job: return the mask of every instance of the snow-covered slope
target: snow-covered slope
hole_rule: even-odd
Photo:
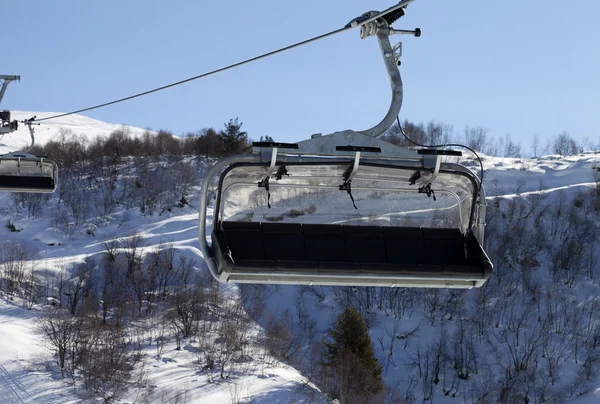
[[[104,241],[123,239],[136,234],[142,237],[144,249],[148,252],[168,241],[185,256],[196,261],[196,271],[205,271],[197,240],[197,187],[190,196],[190,205],[155,216],[142,216],[136,207],[120,207],[105,220],[92,220],[97,227],[88,234],[84,227],[69,234],[58,231],[54,214],[56,198],[46,202],[39,218],[30,219],[25,211],[18,212],[9,194],[0,194],[0,225],[9,222],[20,231],[15,233],[5,226],[0,226],[0,240],[20,242],[37,256],[33,263],[39,268],[57,271],[105,251]],[[266,366],[255,357],[240,366],[230,379],[212,381],[198,363],[197,342],[189,338],[178,351],[172,339],[165,345],[162,355],[156,355],[156,348],[151,342],[143,348],[145,368],[137,368],[140,383],[132,383],[128,391],[120,397],[123,402],[170,402],[225,403],[251,401],[257,403],[320,403],[326,401],[300,371],[275,361]],[[39,305],[31,311],[21,308],[17,300],[10,302],[0,295],[0,402],[5,403],[67,403],[93,400],[93,396],[67,378],[63,379],[47,365],[52,362],[51,354],[34,330],[34,324],[39,312]],[[593,152],[571,157],[550,156],[534,159],[507,159],[484,156],[485,184],[490,205],[497,196],[508,202],[526,194],[540,192],[547,195],[549,204],[558,199],[561,190],[569,195],[582,190],[592,190],[596,185],[593,167],[600,164],[600,160]],[[384,307],[370,313],[371,336],[376,354],[384,368],[387,383],[396,387],[402,399],[410,398],[407,391],[412,386],[411,394],[419,403],[423,394],[406,361],[414,357],[418,347],[424,348],[438,339],[442,325],[450,336],[456,328],[456,320],[448,320],[434,308],[431,313],[407,307],[403,317]],[[315,341],[322,339],[337,314],[344,298],[353,299],[364,294],[345,295],[327,288],[311,289],[288,287],[267,287],[264,302],[272,313],[281,315],[286,309],[291,313],[298,313],[300,301],[315,322]],[[70,116],[52,121],[36,129],[36,137],[42,144],[66,129],[89,137],[106,135],[122,126],[107,124],[80,116]],[[19,132],[8,135],[1,141],[0,153],[26,145],[29,138],[28,130],[22,127]],[[584,301],[598,299],[598,283],[588,282],[578,291],[568,292]],[[470,402],[457,387],[455,397],[443,395],[440,384],[434,401],[440,403]],[[579,403],[600,402],[600,389],[590,388],[589,393],[573,401]],[[571,357],[563,364],[561,377],[566,380],[573,376],[575,367]],[[12,114],[17,119],[52,115],[23,112]],[[424,294],[413,301],[436,300],[433,294]],[[463,163],[477,171],[479,164],[464,158]],[[227,286],[227,293],[236,297],[237,286]],[[266,326],[263,319],[257,318],[257,329]],[[491,375],[502,373],[499,367],[491,367]],[[141,134],[143,129],[129,128],[131,134]],[[405,298],[399,290],[397,300],[401,306]],[[593,386],[600,387],[600,380],[595,376]],[[413,339],[406,336],[418,329]],[[566,396],[548,402],[561,402]],[[484,351],[484,355],[503,355]]]
[[[174,341],[170,337],[161,356],[157,358],[156,349],[151,340],[143,347],[144,363],[133,377],[135,381],[142,377],[144,381],[141,387],[137,382],[120,398],[125,402],[162,402],[227,404],[252,397],[255,403],[325,403],[319,394],[297,370],[283,364],[266,366],[253,361],[241,364],[245,370],[234,371],[230,380],[212,382],[199,364],[194,341],[185,344],[184,349],[176,351]],[[197,244],[197,213],[189,207],[166,217],[142,218],[132,212],[122,212],[114,216],[114,224],[98,229],[96,236],[76,235],[70,238],[55,232],[50,220],[42,218],[34,221],[17,220],[16,225],[23,229],[18,233],[12,233],[5,227],[0,228],[0,240],[18,240],[31,251],[36,251],[38,267],[58,271],[64,267],[68,267],[104,250],[103,241],[127,237],[136,234],[144,237],[144,250],[149,251],[163,243],[170,242],[187,256],[200,259]],[[35,330],[35,322],[41,307],[37,307],[30,311],[13,302],[6,301],[4,297],[0,297],[0,331],[2,335],[0,346],[0,395],[2,403],[72,403],[93,400],[92,395],[80,388],[74,388],[68,378],[62,380],[53,368],[53,360],[42,337]],[[5,221],[14,215],[6,216],[8,197],[0,195],[0,210]],[[200,261],[198,271],[204,268]]]
[[[600,166],[600,153],[589,152],[573,156],[566,156],[550,155],[532,159],[528,158],[503,158],[484,156],[485,182],[487,196],[515,194],[522,194],[540,191],[549,192],[560,189],[589,188],[595,186],[594,167]],[[473,170],[477,167],[472,165]]]
[[[125,130],[129,132],[131,136],[139,136],[145,131],[144,129],[123,125],[107,123],[80,115],[76,114],[41,122],[40,125],[34,125],[35,133],[35,140],[36,144],[44,144],[50,140],[58,140],[61,133],[71,132],[76,135],[86,136],[88,140],[93,140],[96,136],[105,137],[115,130]],[[20,124],[18,130],[6,135],[0,139],[0,154],[21,150],[29,146],[31,142],[29,130],[26,125]],[[20,121],[29,119],[35,116],[37,120],[61,114],[60,113],[44,112],[11,111],[11,120],[16,120]]]
[[[267,368],[265,372],[253,371],[237,377],[230,382],[220,383],[209,382],[205,375],[199,375],[196,355],[190,345],[181,351],[176,351],[172,343],[167,343],[160,358],[156,358],[156,350],[150,342],[144,349],[142,353],[152,359],[145,362],[146,372],[134,375],[136,378],[144,377],[144,383],[123,395],[121,402],[227,404],[253,399],[252,403],[326,403],[320,397],[320,393],[312,387],[304,385],[306,381],[297,370],[282,364]],[[47,344],[34,330],[37,315],[35,311],[29,311],[0,298],[0,327],[3,341],[0,345],[0,401],[4,404],[43,403],[77,403],[94,401],[93,394],[75,387],[68,378],[64,379],[49,370],[53,365],[46,348]]]

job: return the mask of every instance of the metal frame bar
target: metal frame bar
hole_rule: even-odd
[[[301,273],[258,271],[251,271],[245,270],[244,272],[230,273],[227,280],[234,283],[254,283],[300,285],[347,286],[386,287],[400,287],[445,288],[468,289],[482,286],[488,280],[483,278],[452,277],[448,276],[438,277],[425,274],[418,276],[404,275],[393,277],[383,272],[368,271],[358,274],[346,274],[342,276],[330,271],[316,271],[312,273]]]
[[[0,102],[1,102],[5,93],[6,89],[8,85],[12,81],[18,81],[20,80],[20,76],[12,75],[0,75],[0,80],[4,80],[1,88],[0,89]]]
[[[221,278],[213,255],[206,238],[206,223],[208,204],[208,196],[210,183],[214,176],[226,167],[234,163],[241,162],[259,162],[262,160],[260,155],[250,154],[252,155],[237,155],[231,156],[219,161],[212,167],[208,171],[203,181],[200,193],[198,234],[200,249],[206,262],[211,275],[216,279],[222,282],[227,282],[227,278]]]
[[[23,150],[25,152],[27,152],[32,149],[35,144],[35,139],[34,130],[32,126],[33,125],[35,125],[31,122],[26,120],[26,124],[30,133],[31,139],[31,143],[29,147]],[[36,124],[39,125],[41,124]]]
[[[344,180],[347,182],[348,182],[352,180],[356,175],[360,164],[360,158],[361,152],[357,151],[355,155],[355,158],[352,166],[352,170],[350,174],[347,179]]]

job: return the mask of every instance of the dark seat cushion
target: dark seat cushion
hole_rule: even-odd
[[[303,226],[304,243],[307,260],[313,262],[346,262],[346,254],[344,238],[341,225],[305,224]]]
[[[232,257],[235,259],[261,260],[265,259],[263,240],[261,228],[261,223],[257,222],[230,222],[226,221],[222,223],[223,230],[227,244],[232,253]]]
[[[343,226],[343,230],[345,239],[346,255],[348,261],[353,262],[386,263],[386,258],[385,245],[382,226]]]
[[[42,191],[51,191],[55,189],[56,185],[54,180],[52,177],[34,176],[22,176],[0,175],[0,188],[11,189],[16,191],[30,189]]]
[[[223,229],[228,232],[231,231],[257,232],[261,232],[261,222],[243,222],[229,221],[225,221],[222,224]]]
[[[413,228],[408,227],[404,228],[384,227],[383,229],[385,240],[387,262],[391,264],[405,264],[409,265],[425,263],[425,247],[422,229],[417,227]]]
[[[223,222],[221,228],[216,230],[217,244],[223,249],[229,248],[236,267],[265,268],[292,270],[324,269],[346,271],[359,271],[364,270],[402,273],[406,275],[433,274],[447,275],[476,274],[484,272],[491,272],[491,264],[475,239],[466,239],[459,229],[443,228],[403,228],[372,226],[357,226],[322,224],[235,222]]]
[[[304,239],[302,233],[302,225],[298,223],[263,223],[262,227],[265,253],[265,258],[269,260],[304,261],[306,258],[304,247]]]
[[[425,260],[427,264],[444,265],[465,265],[465,246],[464,237],[459,229],[445,228],[423,228],[424,245],[426,254]]]

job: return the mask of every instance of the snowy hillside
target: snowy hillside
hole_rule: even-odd
[[[317,368],[324,338],[341,308],[352,306],[362,314],[370,328],[371,339],[387,385],[384,396],[389,403],[445,403],[512,402],[527,397],[534,403],[600,403],[600,259],[597,185],[600,181],[595,168],[600,160],[593,152],[574,156],[547,156],[535,159],[484,158],[485,183],[488,199],[488,250],[497,270],[483,290],[464,291],[401,289],[215,285],[208,276],[197,242],[197,209],[199,185],[210,162],[201,157],[159,158],[125,158],[117,163],[104,161],[63,170],[60,187],[51,197],[25,198],[0,192],[0,328],[0,395],[2,403],[72,403],[102,398],[120,402],[219,403],[326,403]],[[67,358],[63,370],[57,364],[56,348],[39,330],[57,310],[53,305],[80,315],[63,317],[96,325],[87,332],[100,333],[88,348],[107,355],[106,346],[127,348],[117,359],[124,360],[125,381],[96,377],[103,371]],[[104,136],[121,127],[74,115],[43,126],[35,132],[42,144],[65,129],[90,136]],[[3,138],[1,151],[27,143],[27,128]],[[84,334],[71,342],[73,357],[83,355]],[[478,164],[466,158],[461,162],[477,171]],[[199,317],[181,315],[191,306]],[[31,113],[14,113],[16,120],[30,117]],[[562,246],[570,246],[570,255],[560,255]],[[110,340],[127,341],[120,345],[109,345]],[[142,134],[142,129],[130,128],[131,134]]]
[[[58,140],[61,132],[65,133],[69,131],[76,135],[82,135],[91,140],[98,136],[105,137],[115,130],[125,129],[133,136],[139,136],[146,130],[138,128],[116,124],[107,123],[80,115],[70,115],[63,117],[45,121],[40,126],[34,124],[36,144],[44,144],[50,140]],[[30,145],[30,134],[27,126],[20,124],[18,130],[6,135],[0,139],[0,154],[20,150]],[[29,119],[35,116],[37,119],[41,119],[59,114],[60,113],[42,112],[11,111],[11,120],[16,120],[20,121]]]

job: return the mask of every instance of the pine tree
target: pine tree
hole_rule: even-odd
[[[374,354],[371,341],[366,324],[360,314],[354,308],[346,308],[336,319],[333,328],[329,329],[328,333],[332,340],[325,343],[326,351],[324,355],[323,365],[331,370],[336,384],[333,395],[337,395],[341,403],[373,402],[376,395],[383,390],[382,368]]]
[[[228,123],[225,124],[225,129],[220,132],[219,135],[223,144],[225,154],[236,154],[245,151],[248,147],[248,139],[247,132],[241,130],[242,123],[238,122],[238,118],[230,119]]]

